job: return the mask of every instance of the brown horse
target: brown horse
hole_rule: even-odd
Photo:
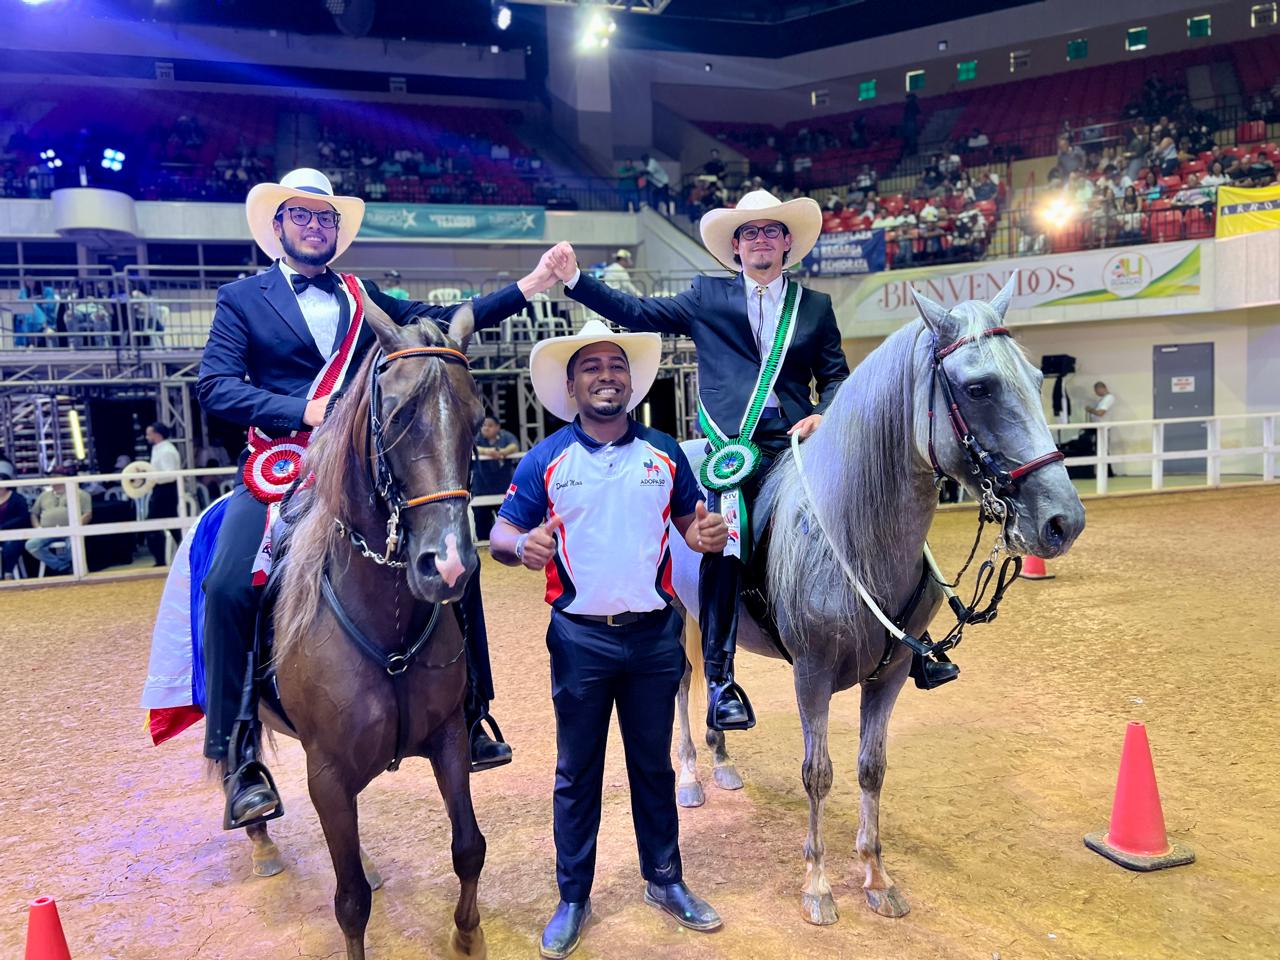
[[[466,491],[472,444],[483,406],[460,347],[474,325],[469,306],[456,312],[447,337],[430,322],[399,327],[367,300],[365,316],[379,342],[308,448],[305,464],[316,480],[285,509],[290,520],[267,592],[274,596],[275,658],[280,700],[306,753],[309,792],[326,837],[336,874],[335,913],[346,940],[347,960],[362,960],[375,871],[366,876],[359,841],[356,797],[375,777],[407,755],[429,758],[451,820],[453,865],[461,885],[451,945],[455,957],[481,958],[486,954],[476,895],[486,847],[473,812],[469,786],[469,746],[462,712],[467,676],[463,633],[449,603],[458,600],[479,562],[470,535]],[[249,828],[257,875],[269,875],[283,868],[264,825]],[[282,719],[262,708],[267,727],[293,736]],[[415,657],[397,658],[420,638],[425,642]],[[403,723],[399,703],[412,704]]]

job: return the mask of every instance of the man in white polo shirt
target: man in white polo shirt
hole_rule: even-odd
[[[672,608],[670,535],[673,527],[696,552],[722,552],[729,533],[722,517],[707,512],[689,464],[674,438],[635,422],[628,414],[645,396],[657,376],[662,344],[657,333],[613,334],[602,322],[592,320],[579,335],[536,343],[530,358],[531,380],[542,404],[570,424],[539,443],[522,459],[491,535],[491,553],[502,563],[546,571],[546,599],[553,609],[548,632],[558,749],[553,815],[560,903],[542,936],[541,956],[560,959],[574,950],[589,915],[609,720],[616,703],[626,758],[645,900],[693,930],[712,930],[722,925],[718,914],[683,883],[670,751],[675,697],[685,667],[681,619]]]

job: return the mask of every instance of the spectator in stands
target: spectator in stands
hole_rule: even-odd
[[[1058,141],[1058,153],[1055,167],[1061,174],[1065,178],[1079,169],[1083,166],[1085,159],[1083,151],[1078,145],[1073,146],[1067,136],[1061,136]]]
[[[40,494],[31,510],[31,517],[38,527],[56,527],[69,525],[69,503],[64,485],[56,482]],[[72,564],[69,549],[55,550],[60,545],[65,548],[69,543],[66,537],[46,538],[35,537],[25,541],[25,550],[39,562],[43,563],[48,571],[57,574],[65,574],[71,570]],[[88,524],[92,518],[92,503],[89,494],[82,489],[77,489],[76,505],[81,524]],[[72,465],[67,465],[54,471],[54,476],[74,476],[78,470]]]
[[[31,526],[29,507],[27,501],[18,488],[0,488],[0,530],[23,529]],[[0,542],[0,578],[13,572],[23,555],[23,542],[18,540]],[[0,481],[16,479],[16,469],[13,463],[7,459],[0,457]]]
[[[1171,136],[1165,136],[1158,143],[1151,154],[1151,166],[1159,170],[1161,176],[1170,176],[1178,173],[1179,163],[1176,144]]]
[[[609,286],[635,296],[642,295],[632,282],[629,270],[633,268],[632,254],[627,249],[620,249],[615,252],[613,261],[604,268],[601,279]]]
[[[966,142],[966,145],[969,151],[979,151],[988,147],[990,142],[986,134],[981,132],[979,128],[975,127]]]
[[[1118,232],[1117,238],[1120,243],[1135,242],[1141,238],[1142,230],[1142,216],[1141,201],[1134,186],[1131,184],[1126,187],[1121,201],[1117,220]]]
[[[838,190],[833,189],[828,195],[826,200],[825,207],[826,210],[837,214],[842,213],[846,205],[844,199]]]
[[[1208,173],[1200,180],[1203,186],[1215,188],[1225,183],[1230,183],[1229,179],[1226,175],[1222,161],[1214,159],[1212,162]]]
[[[45,342],[44,333],[52,331],[53,325],[50,309],[51,291],[47,294],[44,286],[39,280],[27,279],[19,289],[18,300],[30,302],[29,312],[13,312],[15,338],[14,342],[15,346],[43,346]],[[23,336],[23,334],[38,334],[42,336]]]
[[[1064,189],[1072,202],[1081,207],[1087,206],[1093,198],[1094,192],[1093,184],[1087,177],[1083,176],[1077,171],[1073,171],[1069,176]]]
[[[1119,206],[1112,188],[1108,183],[1101,187],[1091,211],[1093,230],[1093,237],[1098,246],[1107,246],[1111,239],[1118,231]]]
[[[639,183],[644,174],[643,168],[636,165],[631,157],[626,157],[617,169],[618,185],[622,196],[623,208],[629,212],[638,210],[640,203],[640,190]]]
[[[1207,208],[1214,204],[1214,190],[1202,187],[1196,174],[1190,173],[1182,187],[1175,195],[1172,200],[1174,206],[1182,209]]]
[[[398,300],[408,300],[412,299],[409,293],[402,285],[402,278],[400,272],[396,270],[391,270],[384,273],[384,278],[387,282],[386,286],[382,288],[382,292]]]
[[[494,417],[485,417],[475,441],[475,460],[471,488],[474,496],[504,495],[508,493],[515,467],[515,461],[510,458],[519,452],[519,443],[514,435],[501,427]],[[497,513],[497,507],[473,507],[477,540],[487,540]]]
[[[150,462],[152,469],[158,472],[170,472],[182,469],[181,456],[177,447],[170,439],[170,428],[157,420],[146,428],[145,439],[151,446]],[[147,520],[176,517],[178,513],[178,504],[180,484],[178,477],[157,481],[150,495]],[[157,567],[166,566],[166,530],[147,532],[147,544]],[[181,544],[182,532],[175,528],[167,532],[177,544]]]
[[[999,175],[992,171],[988,171],[981,182],[973,189],[973,198],[977,201],[997,201],[999,193]]]
[[[1148,171],[1142,179],[1138,187],[1138,192],[1141,198],[1145,201],[1151,201],[1160,199],[1162,191],[1154,173]]]
[[[656,159],[645,153],[640,158],[647,184],[647,194],[649,204],[663,214],[669,213],[670,196],[669,185],[670,178],[664,167]]]
[[[713,176],[718,179],[724,176],[727,169],[720,156],[720,152],[718,148],[712,148],[709,160],[703,166],[703,173],[707,175]]]

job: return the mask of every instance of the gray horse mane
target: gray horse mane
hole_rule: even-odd
[[[927,455],[927,413],[919,397],[927,387],[930,341],[936,328],[940,347],[960,337],[973,337],[979,361],[1031,408],[1039,408],[1039,396],[1022,349],[1009,337],[977,337],[982,331],[1003,324],[1002,305],[969,300],[948,311],[929,302],[930,326],[920,319],[902,326],[866,357],[839,388],[818,429],[800,450],[806,480],[820,506],[822,519],[838,551],[870,594],[890,617],[895,616],[893,585],[903,574],[896,561],[915,546],[903,543],[909,529],[918,529],[922,511],[932,512],[937,505]],[[789,643],[800,644],[813,630],[853,623],[861,604],[833,552],[833,545],[818,527],[791,453],[778,459],[765,484],[761,500],[770,515],[768,582],[777,620]],[[936,430],[950,432],[938,398]]]

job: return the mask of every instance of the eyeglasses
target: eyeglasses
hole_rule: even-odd
[[[341,216],[336,211],[330,210],[315,211],[301,206],[286,207],[284,212],[288,213],[291,220],[297,226],[304,227],[310,224],[314,217],[320,227],[327,229],[336,228],[340,222]],[[282,214],[277,214],[277,219],[281,219]]]
[[[761,228],[753,225],[749,225],[739,228],[737,235],[740,240],[753,241],[761,234],[772,240],[778,239],[786,233],[786,227],[780,224],[770,224]]]

